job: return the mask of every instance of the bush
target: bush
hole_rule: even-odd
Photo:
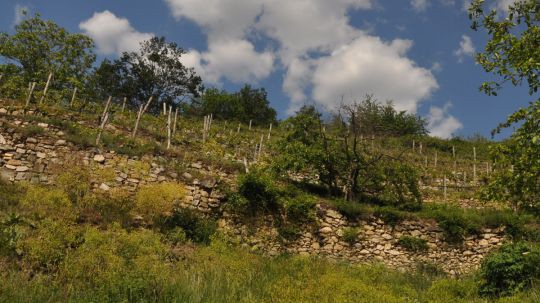
[[[27,138],[37,136],[37,135],[41,135],[45,132],[43,128],[39,126],[35,125],[29,125],[21,129],[20,132],[23,138]]]
[[[350,220],[357,220],[363,217],[367,217],[371,214],[367,207],[357,202],[352,201],[340,200],[333,200],[332,203],[340,213],[346,217]]]
[[[23,260],[29,263],[34,269],[43,269],[49,271],[54,271],[67,254],[69,250],[82,243],[82,233],[75,227],[61,221],[46,219],[41,221],[36,230],[20,242],[18,246],[22,252]]]
[[[390,225],[393,227],[405,220],[407,216],[406,213],[395,209],[391,207],[380,207],[375,211],[374,215],[382,219],[385,223]]]
[[[315,221],[315,213],[314,209],[315,205],[315,199],[311,196],[303,194],[293,197],[285,198],[284,204],[285,210],[287,216],[287,220],[293,221],[297,223],[307,223]]]
[[[176,208],[173,212],[171,216],[166,219],[163,225],[163,229],[166,234],[172,232],[179,227],[184,231],[187,238],[197,243],[208,244],[210,243],[211,236],[215,233],[217,226],[215,221],[203,217],[195,211],[187,208]]]
[[[272,179],[261,171],[254,170],[238,178],[238,192],[239,196],[233,196],[232,202],[235,206],[243,208],[252,213],[263,211],[276,212],[279,207],[279,202],[278,191]]]
[[[65,219],[70,220],[75,218],[72,205],[68,196],[63,191],[58,189],[39,186],[28,185],[25,196],[20,201],[20,205],[22,210],[34,219],[50,218]]]
[[[343,229],[343,240],[351,245],[355,244],[357,242],[359,234],[359,232],[358,228],[348,227]]]
[[[80,215],[79,219],[84,222],[88,222],[96,224],[104,223],[109,224],[115,222],[125,226],[130,222],[131,218],[130,213],[133,209],[134,203],[133,199],[128,192],[118,189],[112,189],[110,191],[87,196],[83,200],[80,204]]]
[[[176,227],[171,230],[166,232],[165,237],[167,241],[174,245],[183,244],[187,242],[188,240],[187,236],[184,230],[180,227]]]
[[[534,281],[540,279],[540,247],[537,243],[534,247],[521,242],[502,245],[499,250],[486,257],[482,262],[480,271],[480,275],[482,279],[480,290],[481,294],[489,296],[502,296],[509,295],[530,287]]]
[[[398,243],[400,245],[404,248],[410,251],[417,252],[422,252],[427,251],[429,247],[428,248],[427,242],[425,239],[409,236],[403,236],[399,238]]]
[[[59,187],[65,192],[73,203],[77,203],[83,199],[91,190],[91,178],[90,174],[88,170],[79,166],[73,166],[58,176],[57,182]]]
[[[185,189],[181,184],[172,182],[170,183],[162,183],[143,186],[137,193],[135,200],[135,205],[134,212],[142,216],[151,223],[157,223],[165,217],[171,215],[175,207],[185,195]]]
[[[476,213],[471,211],[467,212],[457,207],[444,205],[426,210],[427,215],[433,218],[438,222],[439,226],[443,231],[445,238],[445,240],[451,243],[461,243],[466,235],[479,234],[481,230],[482,222],[482,218]]]

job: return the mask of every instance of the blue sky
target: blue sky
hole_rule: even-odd
[[[41,14],[43,18],[51,19],[70,31],[86,33],[96,41],[98,59],[115,58],[123,51],[134,50],[139,42],[154,35],[165,36],[190,52],[184,58],[185,64],[196,68],[208,87],[214,86],[234,91],[245,83],[265,87],[272,105],[282,119],[306,102],[330,110],[342,102],[351,102],[371,93],[381,101],[392,99],[397,108],[414,112],[427,118],[433,135],[448,137],[452,135],[468,136],[477,133],[488,136],[490,131],[511,113],[531,100],[525,87],[515,88],[507,87],[496,97],[488,97],[477,90],[481,82],[492,78],[476,65],[472,57],[475,51],[483,50],[487,33],[471,31],[463,0],[208,0],[105,1],[101,0],[86,1],[70,0],[30,1],[4,0],[0,3],[0,31],[12,32],[22,9]],[[504,15],[505,8],[512,0],[487,0]]]

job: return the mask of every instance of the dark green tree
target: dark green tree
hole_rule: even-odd
[[[477,55],[476,60],[486,71],[500,76],[502,80],[483,83],[480,89],[489,95],[496,95],[505,83],[510,82],[513,86],[518,86],[526,82],[528,86],[528,92],[534,98],[529,107],[520,109],[494,130],[493,134],[499,133],[502,129],[517,125],[517,129],[507,141],[494,147],[491,152],[494,160],[500,168],[494,177],[485,189],[484,193],[486,198],[510,201],[515,209],[527,208],[539,211],[540,207],[540,100],[538,96],[538,89],[540,85],[540,3],[536,0],[529,0],[517,1],[510,5],[506,16],[500,16],[496,10],[486,10],[484,0],[474,0],[469,10],[469,15],[472,21],[472,29],[477,30],[483,28],[487,31],[490,37],[483,52]]]
[[[157,102],[151,104],[150,110],[155,112],[160,110],[163,102],[172,105],[179,105],[185,101],[200,95],[203,90],[202,79],[195,72],[193,68],[189,68],[182,64],[181,59],[186,51],[173,42],[167,42],[164,37],[154,37],[149,40],[142,42],[139,50],[135,52],[124,52],[120,58],[113,62],[105,62],[96,71],[97,83],[103,85],[102,90],[111,90],[117,94],[131,97],[130,102],[136,106],[145,102],[152,95]],[[114,79],[118,83],[111,86],[106,82],[110,79]]]
[[[0,73],[4,74],[3,92],[15,98],[29,82],[36,81],[41,87],[47,79],[49,73],[53,73],[54,80],[50,89],[58,91],[67,90],[76,87],[82,89],[95,58],[93,51],[94,44],[92,39],[82,34],[70,33],[52,21],[42,19],[38,13],[34,17],[23,20],[20,24],[16,25],[14,34],[0,33]]]

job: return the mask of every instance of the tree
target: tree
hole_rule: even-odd
[[[189,98],[198,97],[203,90],[202,79],[195,72],[193,68],[188,68],[182,64],[181,59],[186,52],[174,42],[166,42],[164,37],[154,37],[149,40],[142,42],[138,52],[124,52],[120,58],[112,63],[106,62],[96,71],[98,82],[106,82],[108,78],[116,79],[120,83],[113,88],[117,93],[132,94],[132,101],[135,105],[142,104],[152,95],[158,102],[152,103],[151,111],[159,111],[163,102],[173,105],[178,105]]]
[[[292,117],[283,122],[282,126],[285,130],[284,136],[277,141],[272,163],[274,171],[282,176],[287,176],[291,173],[304,176],[307,181],[317,181],[326,186],[329,192],[334,195],[342,194],[348,201],[368,200],[399,205],[403,207],[415,207],[421,204],[421,198],[418,188],[418,178],[414,169],[405,163],[401,159],[370,148],[371,144],[362,139],[362,133],[358,123],[359,109],[359,103],[341,107],[332,125],[326,124],[322,121],[321,116],[314,107],[303,107]]]
[[[215,118],[240,121],[248,124],[250,119],[254,125],[265,125],[276,122],[276,111],[271,107],[267,98],[267,94],[264,88],[254,89],[246,85],[235,93],[230,93],[213,88],[206,90],[202,97],[193,101],[190,108],[191,112],[200,115],[207,115],[212,114]]]
[[[486,71],[500,76],[503,80],[483,83],[480,89],[489,95],[496,95],[506,82],[511,82],[515,87],[527,82],[529,95],[536,99],[530,103],[529,107],[519,110],[510,116],[506,122],[499,125],[493,132],[493,135],[513,125],[518,125],[517,129],[507,141],[494,147],[491,152],[493,159],[501,167],[485,189],[484,194],[487,199],[503,199],[512,202],[515,209],[529,208],[540,212],[540,99],[537,94],[540,83],[540,3],[536,0],[528,0],[518,1],[509,6],[507,17],[501,18],[494,9],[486,13],[484,0],[474,0],[469,10],[469,16],[472,21],[472,29],[477,30],[484,27],[491,36],[483,52],[478,54],[476,60]]]
[[[41,85],[47,80],[48,74],[52,72],[54,76],[54,80],[50,89],[65,90],[75,87],[82,88],[92,64],[95,60],[95,56],[92,50],[94,46],[92,39],[82,34],[72,34],[52,21],[41,19],[40,14],[23,21],[15,27],[15,34],[0,33],[0,57],[3,62],[0,66],[0,73],[4,74],[7,83],[4,88],[13,98],[30,82],[34,81]]]

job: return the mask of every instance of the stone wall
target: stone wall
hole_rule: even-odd
[[[394,227],[385,224],[379,218],[371,218],[365,221],[351,222],[334,210],[317,204],[317,228],[307,228],[296,241],[287,242],[282,240],[270,218],[263,219],[255,226],[245,225],[224,210],[221,204],[224,195],[215,188],[219,182],[231,183],[234,177],[205,166],[198,162],[187,165],[192,173],[186,171],[181,174],[162,165],[170,160],[158,156],[139,159],[95,149],[82,150],[67,141],[63,132],[53,126],[41,123],[36,125],[44,130],[38,135],[23,137],[19,131],[30,124],[0,108],[0,174],[3,179],[15,182],[24,180],[36,183],[53,184],[56,176],[69,166],[82,165],[88,167],[97,175],[102,171],[113,173],[108,180],[94,180],[93,187],[97,190],[107,191],[114,187],[122,187],[134,192],[141,185],[158,182],[177,181],[186,184],[188,194],[182,205],[206,213],[212,213],[219,218],[219,227],[239,240],[243,245],[270,255],[274,255],[286,252],[304,255],[323,256],[332,259],[356,262],[378,261],[395,268],[409,268],[420,262],[436,263],[447,272],[456,275],[469,271],[477,267],[486,253],[500,245],[504,239],[504,233],[502,229],[492,230],[486,229],[480,235],[467,238],[461,246],[452,246],[444,241],[442,232],[434,221],[406,221]],[[426,239],[429,247],[428,251],[420,253],[408,251],[397,243],[399,238],[405,235]],[[360,234],[355,244],[349,244],[343,240],[343,230],[348,227],[357,228]]]

